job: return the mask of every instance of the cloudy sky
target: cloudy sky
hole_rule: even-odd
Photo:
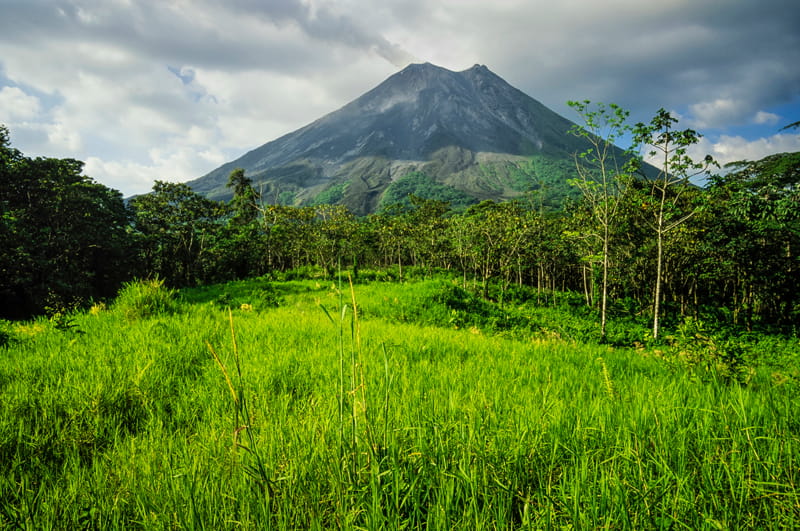
[[[72,157],[86,162],[85,173],[127,195],[149,191],[154,180],[186,181],[200,176],[253,148],[300,127],[354,99],[411,62],[429,62],[457,71],[482,63],[521,90],[570,119],[576,118],[564,103],[571,99],[613,102],[631,110],[633,121],[648,121],[661,106],[680,115],[680,126],[694,128],[704,135],[702,149],[722,161],[759,158],[774,152],[800,151],[800,129],[780,131],[783,126],[800,120],[800,6],[796,0],[545,0],[0,0],[0,121],[10,128],[12,145],[30,156]]]

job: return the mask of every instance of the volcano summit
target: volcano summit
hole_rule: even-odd
[[[194,190],[215,199],[228,199],[232,194],[225,186],[231,170],[242,167],[267,202],[287,204],[343,203],[358,215],[373,212],[382,205],[412,193],[467,204],[485,199],[506,200],[521,197],[528,191],[565,189],[565,176],[572,173],[574,153],[587,149],[582,140],[566,133],[574,124],[515,88],[481,64],[458,73],[428,63],[410,65],[350,103],[304,127],[265,144],[189,183]]]

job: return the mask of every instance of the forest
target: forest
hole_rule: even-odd
[[[693,162],[685,154],[685,148],[698,140],[695,131],[674,131],[674,120],[665,112],[638,131],[640,142],[659,149],[665,165],[656,176],[645,177],[614,159],[604,147],[623,131],[624,112],[617,107],[572,102],[586,123],[574,133],[596,140],[593,151],[576,155],[576,174],[570,183],[582,192],[580,200],[567,199],[559,210],[545,206],[541,195],[534,190],[521,201],[452,206],[450,202],[412,195],[369,216],[356,217],[341,205],[294,206],[266,204],[242,169],[231,172],[228,184],[234,198],[227,202],[210,201],[180,183],[156,181],[151,193],[126,200],[117,192],[82,174],[82,162],[69,159],[29,158],[11,146],[9,130],[0,128],[0,206],[1,210],[0,317],[16,319],[82,307],[114,296],[122,284],[133,279],[157,278],[175,288],[318,269],[328,279],[338,270],[351,271],[354,279],[369,273],[400,280],[413,275],[429,277],[439,271],[458,275],[464,287],[479,291],[483,297],[501,300],[513,286],[533,286],[543,298],[556,291],[580,293],[587,307],[597,311],[603,337],[607,314],[650,315],[656,337],[662,324],[673,327],[688,316],[719,325],[795,334],[800,323],[800,153],[775,154],[758,161],[743,161],[716,173],[708,161]],[[693,184],[689,177],[703,176],[703,186]]]

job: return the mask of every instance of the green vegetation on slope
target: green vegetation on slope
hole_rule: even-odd
[[[415,196],[429,200],[441,201],[449,203],[451,208],[456,211],[462,211],[468,206],[476,203],[477,199],[457,189],[437,182],[422,172],[412,172],[389,185],[383,194],[378,211],[383,212],[392,207],[400,206],[407,209],[411,206],[410,196]]]
[[[339,203],[344,196],[349,184],[349,180],[329,187],[317,195],[312,202],[312,205],[317,205],[326,204],[331,205]]]
[[[765,364],[752,357],[746,379],[729,378],[714,364],[692,365],[690,357],[704,337],[700,327],[687,325],[673,343],[637,350],[585,344],[572,338],[581,318],[564,311],[570,297],[550,292],[548,305],[533,305],[534,292],[520,293],[503,307],[483,301],[445,278],[425,282],[348,284],[321,279],[275,282],[260,279],[182,291],[177,299],[158,283],[128,285],[115,302],[86,312],[4,326],[9,343],[0,349],[0,527],[29,528],[430,528],[434,529],[589,528],[793,528],[800,524],[799,468],[800,418],[796,339],[763,350],[786,354]],[[704,357],[713,352],[714,337],[706,337]]]

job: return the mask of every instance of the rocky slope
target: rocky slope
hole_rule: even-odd
[[[240,166],[261,190],[266,201],[300,205],[318,202],[341,202],[360,214],[376,211],[388,188],[412,174],[421,194],[443,187],[451,189],[467,203],[484,199],[503,200],[521,196],[535,189],[564,190],[565,175],[571,171],[573,154],[586,148],[579,139],[567,134],[572,123],[510,85],[486,67],[478,64],[462,72],[455,72],[428,63],[410,65],[352,102],[304,127],[270,142],[190,183],[196,191],[217,199],[230,198],[230,192],[225,186],[229,173]]]

